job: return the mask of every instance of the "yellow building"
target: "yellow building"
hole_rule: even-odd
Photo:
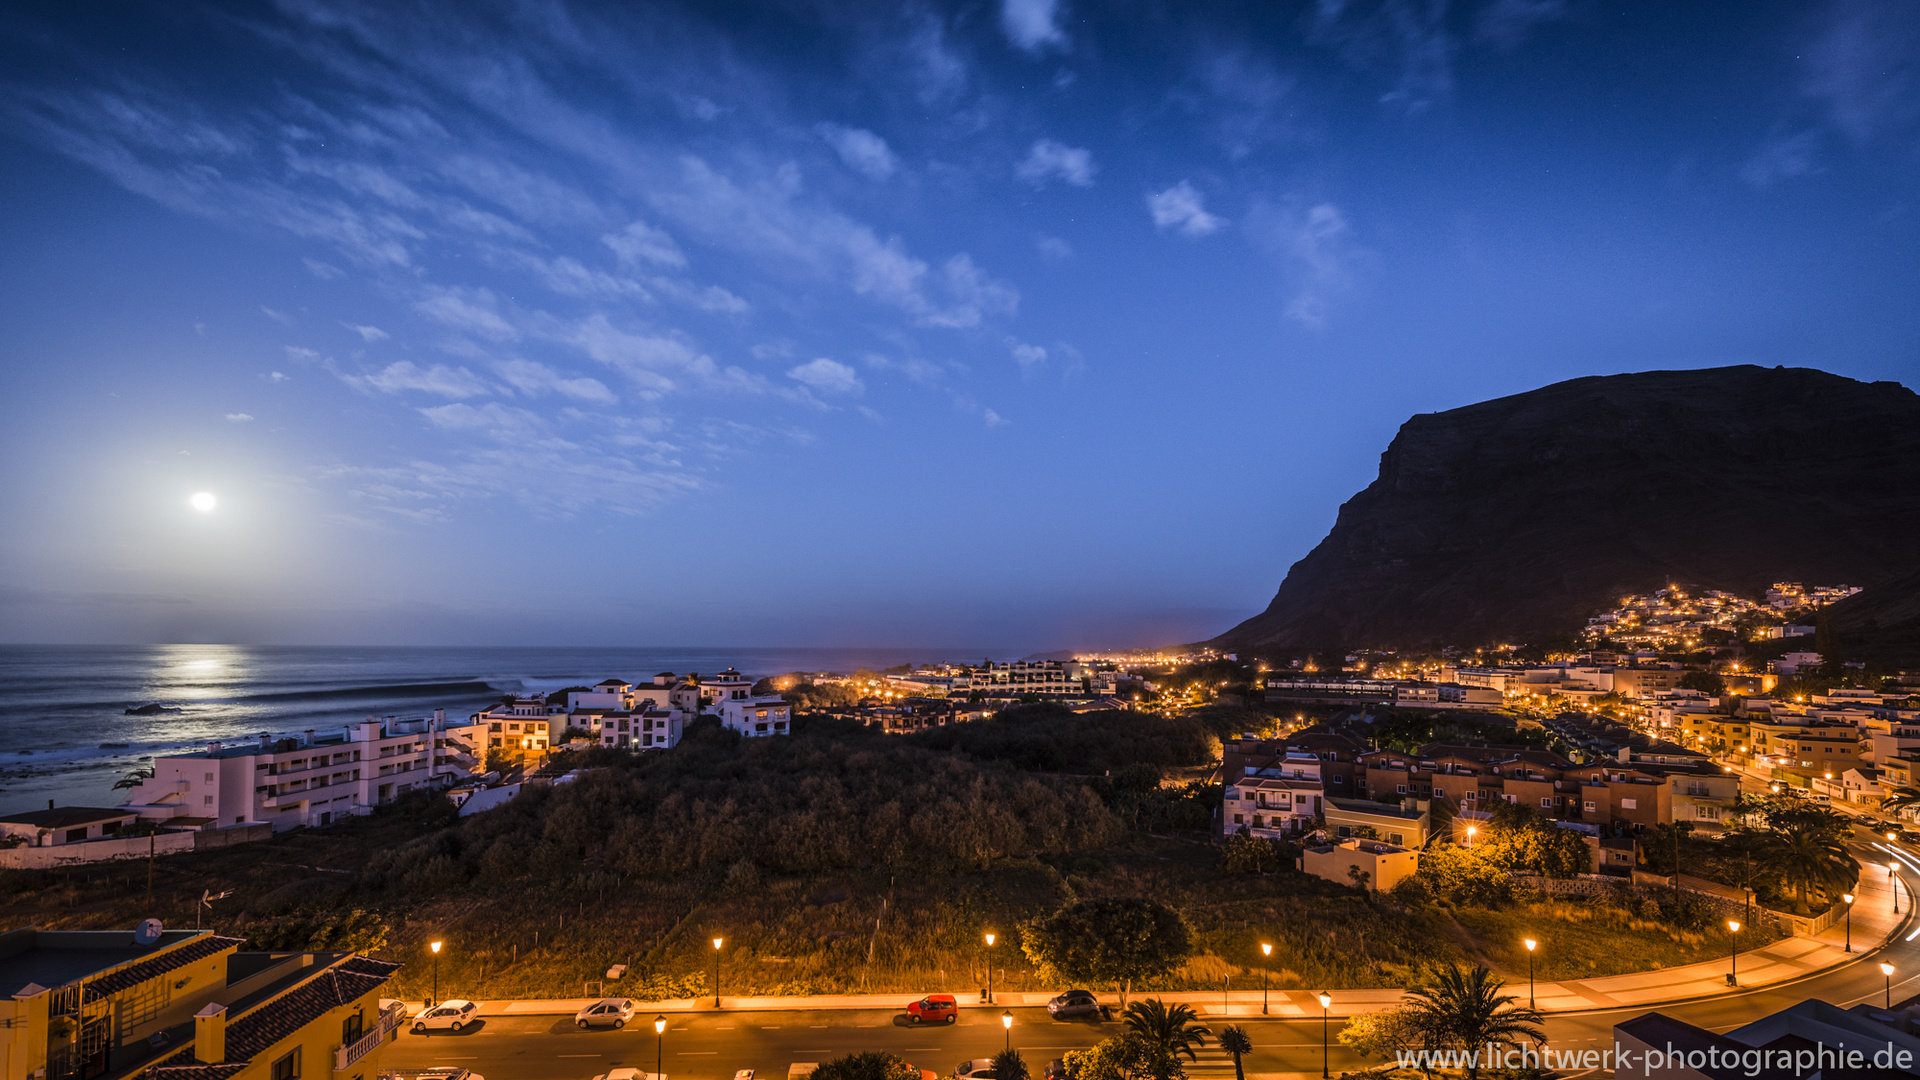
[[[0,935],[0,1012],[6,1031],[5,1080],[91,1080],[138,1076],[160,1080],[367,1080],[377,1075],[379,1050],[404,1022],[404,1005],[380,1001],[379,992],[399,965],[347,953],[239,953],[242,940],[205,931],[160,931],[155,923],[153,932],[17,930]]]

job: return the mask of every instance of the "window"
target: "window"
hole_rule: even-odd
[[[296,1080],[300,1075],[300,1048],[296,1047],[289,1053],[274,1061],[271,1067],[270,1080]]]
[[[1233,817],[1234,824],[1244,824],[1244,816],[1241,814],[1235,814]]]
[[[350,1046],[360,1040],[365,1033],[364,1010],[357,1010],[344,1018],[342,1032],[342,1045]]]
[[[66,842],[70,843],[83,841],[87,839],[88,828],[84,827],[68,830],[66,834]]]
[[[1586,801],[1584,804],[1585,811],[1589,812],[1593,812],[1597,810],[1597,804],[1593,801]]]
[[[203,805],[211,806],[214,801],[213,795],[205,795],[203,798]]]
[[[1402,784],[1396,786],[1396,792],[1400,794],[1404,794],[1408,791],[1406,785]]]
[[[1627,798],[1620,800],[1620,804],[1623,809],[1637,809],[1637,799]]]
[[[206,782],[212,782],[214,779],[214,774],[210,772],[204,773],[204,778]]]

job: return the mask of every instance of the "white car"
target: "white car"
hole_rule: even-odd
[[[661,1073],[653,1073],[625,1067],[610,1069],[607,1073],[596,1076],[593,1080],[667,1080],[667,1074]]]
[[[605,998],[582,1009],[575,1016],[576,1025],[583,1029],[598,1025],[622,1028],[632,1017],[637,1007],[633,1000],[621,998]]]
[[[954,1075],[962,1080],[996,1080],[997,1074],[993,1067],[992,1060],[984,1058],[965,1061],[956,1067]]]
[[[459,1032],[474,1019],[478,1006],[472,1001],[461,999],[450,999],[424,1011],[415,1017],[412,1024],[412,1031],[416,1034],[425,1034],[428,1030],[443,1029]]]
[[[420,1070],[410,1076],[407,1080],[486,1080],[483,1076],[466,1069],[457,1067],[435,1067]]]

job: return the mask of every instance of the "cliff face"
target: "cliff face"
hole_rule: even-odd
[[[1920,667],[1920,571],[1892,581],[1872,586],[1824,611],[1820,620],[1819,647],[1828,659],[1856,660],[1899,667]],[[1914,537],[1915,546],[1920,548],[1920,537]]]
[[[1269,608],[1209,644],[1245,650],[1373,646],[1405,648],[1562,639],[1619,597],[1672,582],[1755,593],[1774,580],[1877,585],[1920,569],[1920,397],[1898,383],[1864,383],[1815,370],[1741,367],[1584,378],[1407,421],[1382,456],[1378,479],[1344,505],[1329,536],[1291,568]]]

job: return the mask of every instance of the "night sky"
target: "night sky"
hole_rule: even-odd
[[[1920,372],[1920,7],[1906,2],[1682,4],[1517,0],[1278,3],[604,4],[283,0],[280,4],[10,3],[0,21],[0,494],[0,641],[1133,647],[1208,637],[1264,606],[1288,566],[1318,541],[1405,418],[1589,374],[1744,363],[1802,366],[1913,385]]]

